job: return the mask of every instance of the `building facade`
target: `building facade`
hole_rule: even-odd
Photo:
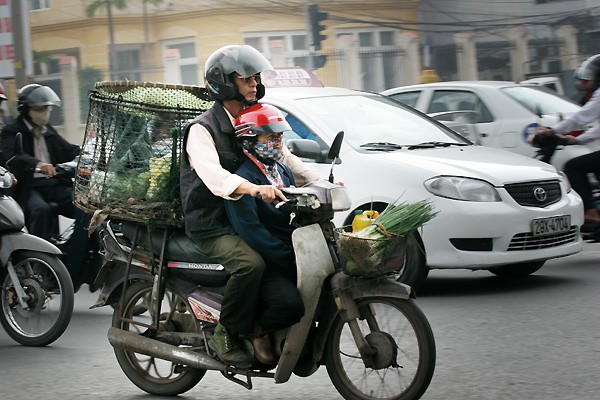
[[[249,44],[260,50],[276,67],[309,66],[310,42],[307,33],[304,8],[309,1],[289,0],[282,2],[262,0],[213,1],[177,0],[127,0],[125,9],[110,8],[110,17],[104,0],[28,0],[29,25],[34,63],[34,74],[27,80],[49,85],[62,96],[65,90],[64,73],[75,69],[78,73],[81,98],[72,100],[82,104],[79,119],[85,120],[86,94],[97,80],[152,81],[201,85],[205,61],[212,52],[223,46],[233,44]],[[318,54],[326,56],[325,65],[315,71],[323,84],[375,91],[418,81],[422,64],[419,53],[419,38],[415,30],[419,0],[340,0],[315,2],[321,11],[327,13],[322,47]],[[69,107],[68,103],[56,117],[55,123],[61,124]],[[99,5],[93,15],[85,15],[92,3]],[[16,88],[9,80],[9,88]]]

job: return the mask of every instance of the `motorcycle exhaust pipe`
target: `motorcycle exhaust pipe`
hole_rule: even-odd
[[[112,346],[124,350],[142,354],[189,366],[194,368],[206,370],[215,370],[225,372],[229,369],[227,365],[206,355],[183,348],[164,343],[150,338],[145,337],[133,332],[127,331],[114,327],[110,327],[108,331],[108,340]]]

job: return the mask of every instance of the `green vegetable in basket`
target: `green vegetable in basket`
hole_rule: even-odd
[[[373,220],[371,224],[356,233],[356,237],[369,238],[374,239],[404,235],[418,228],[436,216],[438,212],[434,210],[431,204],[428,200],[422,200],[414,203],[408,203],[404,202],[396,205],[389,204],[379,217]]]
[[[428,201],[424,200],[414,203],[389,204],[383,212],[366,227],[354,233],[344,232],[338,241],[340,253],[345,261],[345,272],[350,275],[363,276],[376,276],[396,270],[402,264],[395,261],[399,256],[403,259],[405,242],[397,239],[418,228],[433,218],[437,214]]]

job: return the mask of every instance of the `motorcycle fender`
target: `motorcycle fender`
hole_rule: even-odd
[[[351,277],[341,272],[337,272],[331,280],[332,293],[338,310],[341,315],[342,319],[346,322],[360,317],[358,309],[356,305],[356,300],[363,298],[374,297],[384,297],[406,299],[414,296],[411,287],[388,277],[370,278]]]
[[[116,303],[120,297],[121,289],[125,280],[125,275],[126,265],[120,262],[108,262],[102,266],[96,278],[94,283],[98,285],[102,284],[102,289],[95,304],[89,307],[91,309]],[[129,274],[129,281],[136,281],[145,280],[149,282],[153,282],[153,275],[144,269],[135,266],[131,266]]]
[[[275,375],[275,383],[281,383],[288,381],[296,365],[306,340],[309,330],[313,324],[314,314],[322,291],[324,280],[335,271],[327,243],[319,225],[313,224],[293,230],[292,241],[296,257],[298,289],[303,299],[305,307],[305,314],[298,323],[289,328]]]
[[[342,272],[337,272],[331,281],[332,289],[335,298],[337,292],[345,290],[349,291],[352,299],[357,299],[367,297],[375,297],[377,296],[407,299],[415,296],[410,286],[389,277],[369,278],[352,277],[347,275]]]
[[[21,231],[18,232],[4,233],[0,236],[0,263],[5,266],[9,258],[14,251],[21,250],[29,250],[58,255],[63,253],[53,244],[41,238]]]

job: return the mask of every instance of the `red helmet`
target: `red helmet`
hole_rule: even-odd
[[[291,129],[282,112],[276,107],[266,104],[255,104],[245,109],[240,113],[235,122],[235,131],[237,139],[253,138],[263,134],[278,133],[282,133]]]
[[[0,83],[0,102],[3,101],[8,100],[6,96],[5,90],[4,86]]]

